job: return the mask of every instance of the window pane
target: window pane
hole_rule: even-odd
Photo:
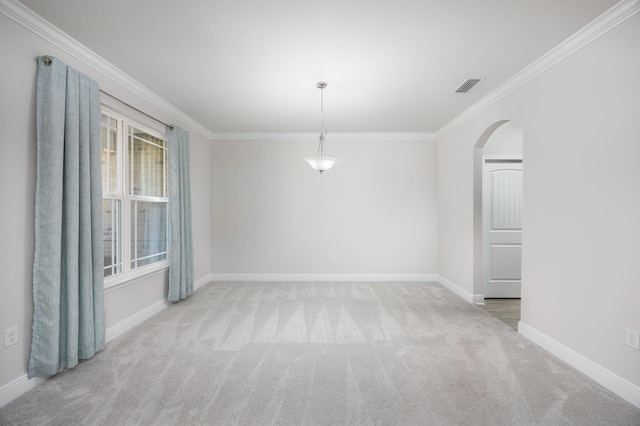
[[[121,234],[120,201],[111,199],[103,199],[103,238],[104,260],[104,276],[107,277],[122,272],[121,241],[120,236]]]
[[[130,180],[130,194],[135,195],[161,197],[167,197],[166,166],[166,142],[137,129],[129,126],[129,150],[130,156],[128,165]]]
[[[117,158],[117,120],[102,114],[102,172],[103,194],[114,194],[118,193]]]
[[[132,269],[153,263],[167,258],[167,202],[131,201],[131,267]]]
[[[167,145],[160,135],[155,136],[127,123],[124,119],[112,117],[110,111],[103,111],[101,118],[102,147],[103,209],[104,218],[103,231],[104,265],[104,277],[118,275],[124,279],[134,269],[168,259],[168,226]]]

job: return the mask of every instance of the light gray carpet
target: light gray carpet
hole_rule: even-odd
[[[640,411],[517,334],[503,323],[435,283],[213,283],[196,292],[190,299],[172,306],[125,335],[109,343],[105,351],[71,371],[61,373],[0,410],[0,423],[12,425],[35,424],[76,425],[313,425],[317,424],[440,425],[640,425]]]

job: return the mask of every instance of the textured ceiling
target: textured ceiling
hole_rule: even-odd
[[[329,83],[325,93],[325,116],[329,132],[434,132],[497,87],[614,5],[614,0],[305,0],[21,0],[22,3],[213,132],[315,132],[319,127],[319,91],[314,84],[321,79]],[[452,93],[467,77],[487,78],[467,95]]]

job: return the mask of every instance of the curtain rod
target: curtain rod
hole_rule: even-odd
[[[114,99],[128,107],[150,118],[159,123],[164,125],[170,129],[170,130],[174,130],[174,126],[170,125],[169,125],[158,119],[133,106],[128,103],[105,91],[101,89],[100,88],[100,92]]]
[[[130,108],[152,119],[157,122],[166,126],[171,130],[173,130],[175,126],[169,125],[137,108],[109,93],[101,89],[100,88],[100,92],[103,93]],[[45,66],[51,66],[52,62],[51,57],[47,56],[43,56],[42,59]],[[38,56],[35,60],[39,60]]]

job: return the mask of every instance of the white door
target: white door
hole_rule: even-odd
[[[521,298],[521,236],[522,184],[523,169],[521,160],[508,161],[504,160],[485,160],[483,174],[483,236],[484,240],[483,255],[483,285],[485,298]]]

